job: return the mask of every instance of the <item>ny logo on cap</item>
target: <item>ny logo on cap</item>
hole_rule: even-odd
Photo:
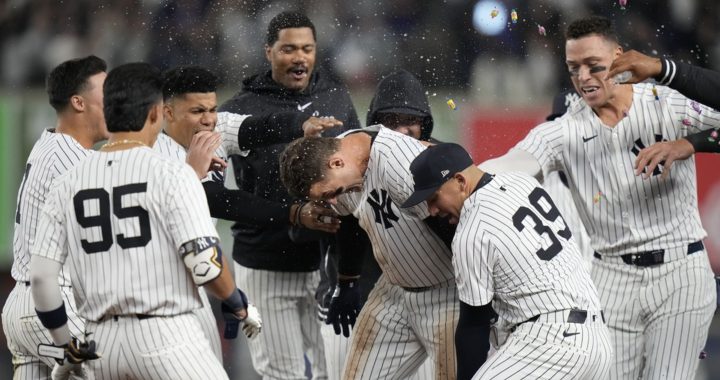
[[[448,175],[450,171],[448,170],[442,170],[441,172],[441,176],[444,177]]]

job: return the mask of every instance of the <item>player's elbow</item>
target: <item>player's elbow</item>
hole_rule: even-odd
[[[60,265],[53,261],[42,257],[33,255],[30,260],[29,269],[30,282],[33,287],[46,285],[49,282],[53,282],[57,283],[57,277],[58,279]]]

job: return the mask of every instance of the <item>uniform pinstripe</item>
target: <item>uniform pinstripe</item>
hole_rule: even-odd
[[[35,240],[40,211],[55,178],[67,171],[92,152],[86,149],[70,136],[50,130],[44,130],[29,155],[23,180],[18,192],[13,245],[13,261],[11,273],[17,284],[8,297],[2,311],[3,329],[8,342],[9,349],[13,356],[14,379],[49,379],[54,362],[51,358],[37,356],[37,344],[52,342],[52,338],[37,318],[30,288],[26,284],[29,280],[30,247]],[[63,267],[59,280],[69,319],[68,324],[73,336],[82,336],[84,329],[84,322],[77,314],[68,272]]]
[[[406,377],[416,371],[428,355],[432,361],[436,379],[455,378],[455,350],[453,338],[459,312],[450,249],[437,237],[423,220],[429,215],[425,203],[404,211],[398,207],[413,191],[412,175],[409,170],[410,163],[425,147],[418,140],[378,126],[368,128],[379,131],[372,146],[362,191],[341,195],[335,208],[342,215],[352,214],[359,219],[360,226],[368,233],[375,257],[383,272],[362,309],[355,327],[344,373],[346,379],[373,379]],[[423,288],[423,291],[409,291],[402,288]]]
[[[563,217],[567,222],[572,232],[573,236],[588,270],[590,270],[593,258],[593,250],[590,244],[590,239],[579,216],[575,205],[572,199],[572,195],[569,190],[563,183],[558,173],[549,173],[547,177],[543,180],[542,185],[554,201],[556,205]]]
[[[671,140],[720,125],[720,115],[710,108],[697,104],[667,87],[657,86],[658,100],[653,96],[651,83],[633,85],[633,100],[627,116],[612,128],[603,125],[590,107],[582,100],[572,104],[565,116],[535,128],[517,147],[534,155],[545,173],[559,169],[566,171],[575,204],[588,232],[593,248],[602,255],[602,260],[594,260],[592,276],[598,288],[614,341],[616,363],[611,374],[613,378],[635,379],[639,377],[691,378],[697,366],[699,353],[704,345],[715,304],[713,277],[704,250],[688,256],[688,244],[703,239],[706,235],[699,219],[694,158],[674,163],[668,179],[660,180],[661,167],[645,180],[633,174],[633,165],[637,151],[658,141]],[[665,249],[665,264],[642,268],[623,264],[619,255]],[[682,279],[689,286],[680,286],[678,276],[688,276]],[[689,329],[699,333],[676,335]]]
[[[46,238],[33,245],[31,253],[68,264],[80,315],[87,319],[86,331],[93,334],[103,358],[91,362],[89,368],[101,378],[122,378],[140,373],[152,378],[184,378],[227,378],[218,359],[213,355],[208,341],[200,331],[199,322],[191,311],[202,306],[197,287],[177,252],[181,244],[202,237],[218,237],[211,221],[203,190],[192,169],[187,165],[165,158],[148,148],[140,147],[121,151],[95,153],[57,180],[47,199],[38,228],[38,234]],[[154,319],[136,319],[135,314],[154,315]],[[139,326],[145,327],[143,334],[131,334]]]
[[[491,302],[498,315],[511,326],[519,326],[488,362],[481,367],[475,378],[511,379],[542,378],[596,379],[604,377],[610,365],[612,355],[608,330],[602,321],[598,296],[568,227],[552,201],[535,179],[523,174],[507,173],[495,176],[493,180],[477,190],[464,202],[460,215],[456,234],[452,244],[454,267],[460,300],[472,306],[482,306]],[[588,318],[585,324],[567,323],[567,316],[570,309],[588,310]],[[544,230],[543,234],[538,234],[536,227],[542,225]],[[534,322],[525,322],[536,316],[541,318]],[[564,336],[568,331],[577,335]]]
[[[220,147],[216,150],[215,154],[220,158],[227,161],[227,151],[235,154],[239,153],[239,148],[232,147],[238,147],[237,136],[238,130],[243,120],[248,116],[222,112],[218,114],[215,131],[221,133],[222,142]],[[217,323],[212,311],[211,305],[207,295],[204,289],[200,289],[200,296],[204,307],[193,311],[197,316],[215,354],[222,363],[222,351],[217,328]],[[154,144],[153,149],[164,156],[181,162],[185,162],[187,152],[185,148],[166,134],[161,133]],[[224,172],[215,171],[203,180],[215,180],[224,182]]]
[[[302,342],[312,342],[312,338],[320,335],[320,326],[317,320],[315,294],[319,281],[319,272],[285,272],[251,269],[235,263],[236,281],[239,287],[247,290],[247,295],[263,313],[263,333],[255,339],[248,341],[254,368],[267,379],[306,379],[297,375],[305,372],[304,353],[311,363],[324,362],[324,349],[320,341],[309,344]],[[328,379],[324,366],[313,366],[313,379]],[[272,365],[266,351],[269,346],[274,350],[272,357],[275,361]]]

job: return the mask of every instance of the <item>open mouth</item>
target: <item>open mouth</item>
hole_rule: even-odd
[[[301,80],[307,77],[307,75],[308,71],[306,67],[302,66],[295,66],[289,70],[289,72],[293,79],[297,80]]]
[[[582,87],[582,93],[588,95],[594,93],[599,90],[600,87],[598,86],[584,86],[586,87]]]

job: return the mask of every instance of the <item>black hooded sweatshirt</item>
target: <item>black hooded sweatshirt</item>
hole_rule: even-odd
[[[299,111],[315,116],[332,116],[343,122],[343,126],[323,132],[323,136],[335,136],[349,129],[359,128],[360,124],[346,86],[330,76],[327,72],[317,69],[312,74],[307,88],[301,92],[288,90],[273,80],[270,71],[243,79],[243,89],[221,106],[219,110],[242,114],[264,114],[281,111]],[[304,229],[294,228],[289,224],[259,226],[238,220],[232,227],[234,238],[233,257],[236,262],[248,268],[291,272],[306,272],[318,269],[320,260],[320,239],[327,235]],[[252,193],[261,198],[276,202],[276,207],[287,209],[288,205],[299,200],[290,196],[281,181],[279,174],[279,156],[290,141],[253,149],[242,156],[231,156],[238,187]]]

